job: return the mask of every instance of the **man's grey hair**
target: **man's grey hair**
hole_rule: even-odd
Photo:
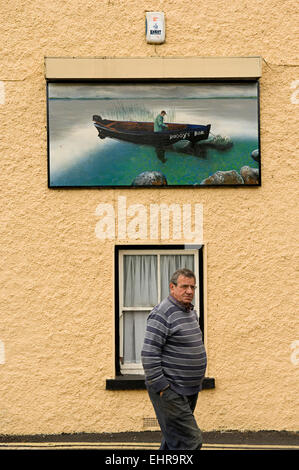
[[[194,273],[194,272],[187,268],[180,268],[174,272],[170,280],[170,283],[172,283],[175,285],[177,285],[177,281],[179,276],[183,276],[189,278],[194,278],[196,281],[196,277]]]

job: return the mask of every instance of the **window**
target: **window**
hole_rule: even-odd
[[[115,266],[118,277],[116,281],[116,321],[115,325],[116,337],[116,375],[138,374],[143,376],[143,370],[141,362],[141,354],[147,318],[153,307],[169,294],[169,281],[171,276],[176,269],[184,267],[191,269],[195,272],[198,287],[193,302],[199,317],[201,328],[203,333],[203,300],[202,247],[195,246],[174,245],[163,246],[117,246],[115,252]]]

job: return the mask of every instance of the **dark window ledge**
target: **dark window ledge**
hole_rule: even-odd
[[[120,375],[113,379],[106,379],[106,390],[137,390],[146,389],[145,383],[144,376],[140,375]],[[202,389],[215,389],[215,378],[204,377]]]

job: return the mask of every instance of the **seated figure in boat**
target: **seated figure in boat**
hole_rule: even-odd
[[[164,116],[167,114],[166,111],[162,110],[158,116],[156,118],[154,122],[154,132],[163,132],[166,128],[167,130],[167,126],[164,122]]]

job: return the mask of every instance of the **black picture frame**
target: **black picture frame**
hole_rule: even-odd
[[[250,80],[140,80],[136,81],[116,80],[81,80],[47,80],[47,149],[48,171],[48,189],[76,189],[157,188],[173,189],[177,188],[240,187],[261,187],[260,105],[260,85],[258,79]],[[95,146],[91,152],[85,155],[83,150],[76,163],[71,152],[81,152],[76,145],[85,134],[85,130],[75,126],[75,132],[63,137],[64,129],[59,124],[59,119],[53,119],[60,116],[60,122],[64,122],[64,111],[66,121],[71,115],[74,123],[76,118],[72,113],[72,99],[53,98],[51,94],[53,85],[60,87],[87,87],[90,91],[92,87],[121,89],[134,86],[136,90],[165,89],[177,86],[185,90],[198,87],[214,88],[235,87],[245,88],[255,87],[256,93],[255,97],[242,98],[249,108],[249,102],[256,120],[250,120],[254,137],[251,143],[238,140],[238,146],[229,136],[230,140],[210,139],[213,125],[212,121],[209,138],[193,143],[198,154],[190,155],[191,140],[183,143],[180,149],[180,144],[184,139],[175,143],[179,149],[174,152],[167,147],[163,156],[157,154],[157,148],[147,144],[137,144],[105,136],[105,142],[112,149],[106,154],[100,152]],[[242,104],[237,97],[212,98],[214,112],[222,101],[222,112],[225,113],[225,103],[231,103],[231,107],[236,109],[235,122]],[[96,128],[92,118],[97,115],[90,112],[89,117],[87,142],[89,138],[99,142],[104,139],[98,139]],[[121,182],[115,174],[117,162],[121,162],[122,175],[128,171],[126,183]],[[229,170],[230,160],[234,162],[237,154],[241,161],[236,166],[242,168]],[[68,159],[70,170],[63,169],[59,174],[59,164]],[[140,173],[157,172],[157,178],[151,174],[149,179],[140,179]],[[139,150],[147,146],[145,161],[140,157]],[[245,110],[241,123],[246,131],[246,115],[250,113]],[[251,169],[245,177],[239,173],[245,166]],[[85,107],[94,100],[80,97]],[[99,176],[99,180],[94,176],[100,173],[106,177],[105,185]],[[124,161],[121,148],[125,148],[127,161]],[[210,98],[200,98],[206,107]],[[135,162],[138,162],[135,176],[130,174],[135,171]],[[222,163],[217,167],[219,154]],[[208,118],[202,125],[210,124]],[[74,98],[77,107],[79,98]],[[55,114],[55,107],[61,110]],[[182,97],[181,100],[187,102],[187,98]],[[114,100],[109,97],[110,105]],[[243,161],[243,153],[247,154]],[[158,102],[154,105],[159,109]],[[68,124],[68,131],[72,124]],[[115,150],[119,148],[119,155]],[[108,162],[106,167],[103,161]],[[202,179],[201,174],[207,177]],[[219,171],[224,173],[219,176]],[[249,148],[248,152],[243,148]],[[255,158],[251,155],[255,152]],[[169,161],[163,162],[163,158]],[[195,176],[197,169],[199,173]],[[125,116],[125,111],[121,110]]]

